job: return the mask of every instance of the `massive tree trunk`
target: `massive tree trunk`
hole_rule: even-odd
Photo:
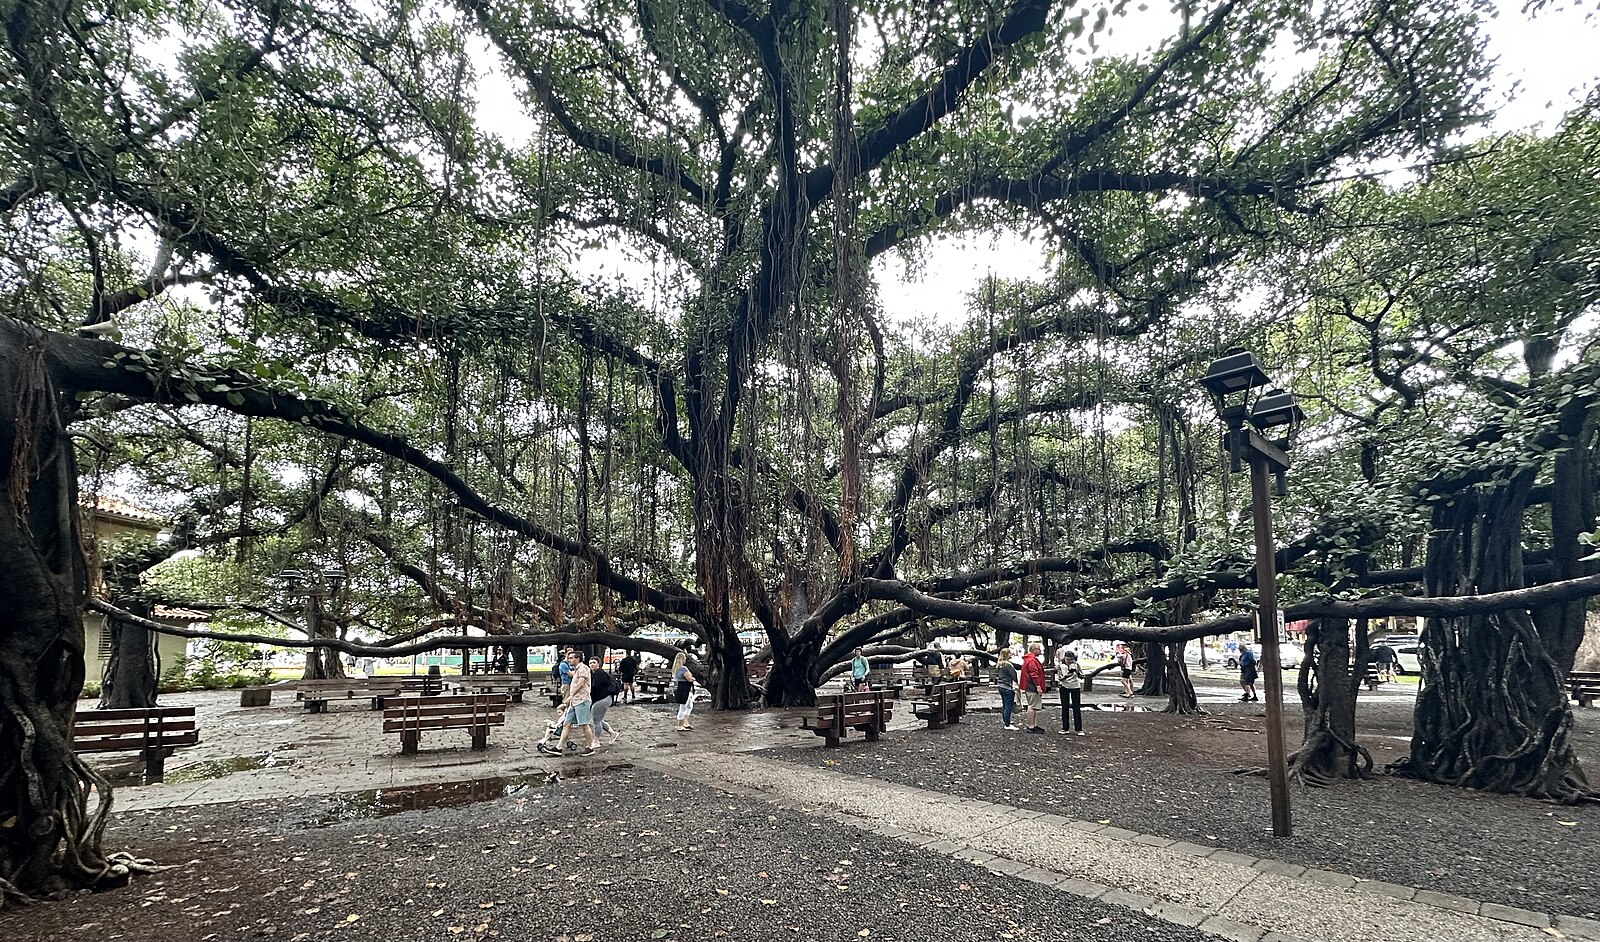
[[[27,896],[70,888],[99,886],[126,876],[128,868],[110,863],[99,846],[110,803],[110,788],[70,750],[70,727],[84,678],[84,633],[82,611],[86,588],[85,565],[78,537],[75,459],[61,417],[71,398],[47,376],[38,347],[20,344],[0,348],[0,574],[0,735],[0,907]],[[90,789],[99,790],[100,800],[93,814],[88,810]]]
[[[1203,715],[1206,711],[1200,708],[1195,690],[1188,674],[1183,654],[1184,643],[1166,645],[1164,662],[1165,686],[1168,702],[1163,712],[1184,715]]]
[[[155,707],[159,682],[155,634],[140,625],[106,616],[104,624],[111,637],[111,653],[102,682],[100,708],[105,709],[145,708]],[[129,606],[129,610],[144,617],[149,617],[150,611]]]
[[[770,669],[766,682],[765,705],[770,706],[811,706],[816,704],[816,689],[823,666],[818,662],[824,636],[819,634],[810,636],[809,641],[790,641],[772,645]]]
[[[1357,686],[1362,679],[1361,664],[1352,672],[1348,622],[1343,619],[1316,619],[1308,626],[1306,650],[1309,656],[1299,671],[1299,689],[1304,711],[1304,742],[1289,758],[1290,777],[1312,786],[1325,786],[1339,779],[1369,777],[1373,758],[1355,739],[1355,714]]]
[[[1582,800],[1594,795],[1571,744],[1572,719],[1560,664],[1526,610],[1516,609],[1498,613],[1428,618],[1422,633],[1422,685],[1416,704],[1412,753],[1397,768],[1429,781],[1566,802]],[[1435,505],[1425,573],[1427,593],[1435,597],[1497,592],[1522,587],[1522,519],[1537,469],[1529,466],[1499,485],[1464,489]]]
[[[339,652],[332,648],[312,648],[307,651],[302,680],[342,679],[347,676]],[[305,612],[309,638],[334,638],[334,621],[322,617],[319,596],[314,594],[307,597]],[[463,660],[463,673],[466,665]]]
[[[1166,696],[1168,692],[1167,647],[1150,641],[1141,645],[1145,666],[1144,679],[1140,687],[1135,690],[1137,694],[1145,696]],[[1165,616],[1165,612],[1162,616],[1149,623],[1160,624]],[[1181,664],[1181,647],[1178,658]]]

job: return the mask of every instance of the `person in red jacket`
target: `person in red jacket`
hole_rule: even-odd
[[[1046,731],[1038,723],[1039,712],[1046,683],[1045,673],[1039,658],[1042,649],[1040,644],[1034,643],[1028,646],[1027,652],[1023,659],[1020,682],[1026,701],[1026,729],[1027,733],[1042,734]]]

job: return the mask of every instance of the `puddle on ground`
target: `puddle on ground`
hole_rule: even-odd
[[[1097,711],[1106,712],[1162,712],[1152,707],[1141,706],[1128,703],[1106,703],[1104,704],[1085,704],[1085,708]]]
[[[294,764],[295,759],[269,754],[245,756],[232,756],[192,763],[167,774],[164,779],[169,785],[213,780],[238,772],[282,767]]]
[[[617,762],[599,766],[576,766],[559,768],[556,772],[537,771],[519,775],[487,777],[460,781],[389,787],[329,796],[312,817],[311,827],[324,827],[346,822],[379,818],[410,811],[458,807],[514,796],[562,779],[589,777],[616,770],[633,768],[633,763]]]

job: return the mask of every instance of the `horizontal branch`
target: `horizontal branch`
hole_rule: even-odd
[[[90,598],[86,606],[117,620],[169,636],[293,648],[325,648],[360,657],[399,658],[436,650],[481,649],[494,647],[604,644],[612,648],[647,651],[671,660],[682,650],[666,642],[599,631],[551,631],[525,634],[468,636],[464,635],[441,636],[407,644],[364,643],[332,638],[294,639],[246,633],[221,632],[168,625],[132,614],[99,599]]]
[[[1255,618],[1253,614],[1231,616],[1190,625],[1158,626],[1107,623],[1083,620],[1066,624],[1041,620],[1025,612],[928,595],[900,581],[868,579],[862,581],[863,591],[873,598],[896,601],[915,611],[936,617],[975,622],[1000,630],[1063,641],[1085,639],[1147,641],[1169,643],[1253,629]],[[1472,596],[1422,597],[1392,595],[1358,600],[1340,600],[1324,597],[1284,607],[1285,620],[1320,618],[1370,618],[1394,615],[1440,617],[1457,617],[1539,607],[1600,595],[1600,574],[1543,584],[1543,585]]]
[[[48,367],[66,389],[122,394],[145,402],[210,405],[238,414],[277,419],[310,427],[372,447],[429,475],[453,493],[460,505],[483,519],[594,566],[596,583],[666,613],[697,615],[701,607],[698,597],[665,592],[618,572],[609,558],[588,544],[567,538],[486,499],[447,465],[398,436],[375,429],[327,402],[264,387],[258,378],[225,368],[200,372],[192,363],[183,370],[171,369],[165,356],[104,341],[44,331],[0,314],[0,345],[21,349],[29,345],[43,346]]]

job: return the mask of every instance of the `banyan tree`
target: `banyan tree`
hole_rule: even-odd
[[[0,144],[0,207],[11,233],[0,271],[0,455],[6,603],[0,612],[0,887],[9,896],[120,878],[98,843],[109,802],[90,802],[96,777],[66,746],[81,682],[86,574],[79,554],[76,433],[100,462],[176,494],[187,539],[231,561],[268,614],[307,633],[306,644],[351,652],[414,650],[438,632],[666,647],[639,632],[663,626],[693,639],[718,707],[809,703],[826,671],[863,643],[899,655],[971,626],[1057,638],[1124,636],[1163,645],[1232,627],[1206,621],[1252,585],[1227,508],[1237,507],[1187,381],[1210,356],[1244,339],[1271,342],[1328,401],[1317,413],[1343,440],[1307,465],[1284,558],[1312,593],[1396,584],[1369,573],[1413,566],[1420,505],[1459,541],[1428,548],[1424,582],[1436,596],[1515,590],[1527,580],[1513,538],[1473,528],[1492,507],[1550,532],[1549,582],[1570,584],[1585,571],[1572,548],[1594,518],[1585,502],[1536,521],[1547,465],[1476,481],[1407,452],[1385,453],[1370,488],[1349,471],[1355,439],[1434,422],[1420,407],[1451,396],[1465,369],[1486,404],[1504,392],[1544,425],[1518,442],[1554,458],[1563,482],[1589,471],[1588,385],[1532,346],[1523,387],[1465,353],[1417,344],[1415,332],[1450,316],[1420,293],[1405,318],[1373,313],[1385,285],[1326,273],[1349,242],[1407,217],[1402,207],[1352,197],[1351,169],[1403,158],[1425,164],[1475,120],[1485,70],[1476,9],[1441,0],[1369,0],[1299,10],[1238,0],[1176,7],[1149,48],[1106,52],[1113,16],[1048,0],[902,5],[725,0],[348,6],[308,1],[139,6],[50,0],[13,6],[0,59],[10,131]],[[1429,622],[1519,659],[1533,703],[1507,723],[1543,723],[1542,756],[1470,774],[1442,746],[1413,763],[1428,777],[1564,797],[1582,788],[1549,683],[1564,663],[1528,639],[1576,624],[1580,594],[1544,611]],[[885,262],[925,260],[935,239],[1004,233],[1042,250],[1037,278],[981,281],[959,326],[891,314]],[[250,577],[301,556],[343,577],[295,619]],[[1423,707],[1447,726],[1473,671],[1444,638]],[[769,668],[760,688],[748,678],[745,638],[756,632]],[[1442,474],[1477,503],[1440,501],[1419,482]],[[1500,553],[1494,571],[1464,571],[1471,539]],[[1302,297],[1255,317],[1261,284]],[[341,638],[359,620],[386,632],[379,645]],[[1381,408],[1351,408],[1376,384]],[[1333,377],[1369,365],[1345,391]]]

